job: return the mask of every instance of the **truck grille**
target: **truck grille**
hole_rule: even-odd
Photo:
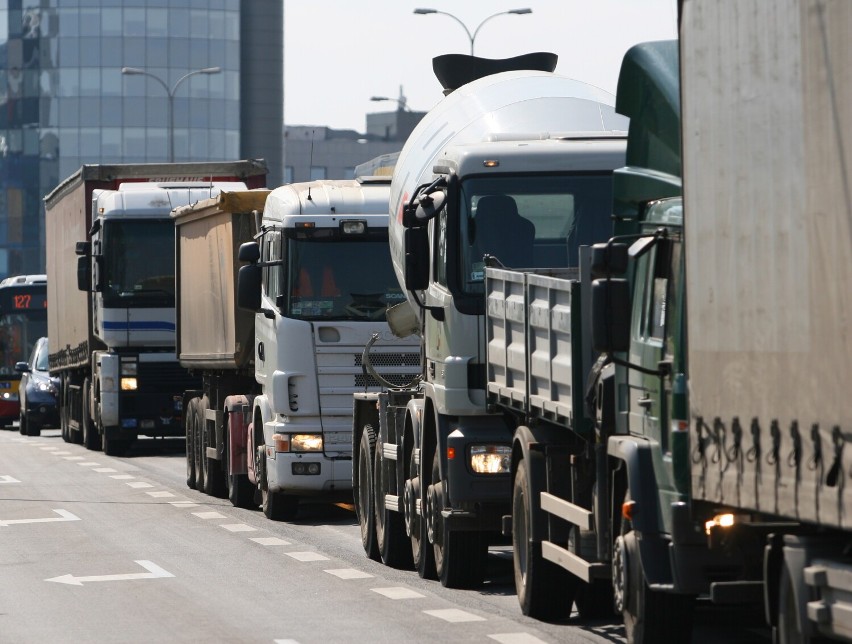
[[[190,375],[186,369],[176,362],[139,362],[137,374],[139,386],[138,393],[156,393],[180,395],[187,390],[201,388],[201,379]]]
[[[393,353],[379,353],[375,352],[370,355],[370,362],[375,368],[398,366],[417,367],[419,372],[420,356],[419,352],[409,352],[403,353],[399,352]],[[354,358],[356,367],[362,367],[362,354],[355,354]]]

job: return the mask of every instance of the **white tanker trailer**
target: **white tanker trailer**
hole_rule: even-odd
[[[414,565],[422,577],[438,577],[445,586],[470,587],[482,582],[488,545],[497,537],[511,508],[511,423],[486,406],[485,265],[521,268],[578,267],[579,247],[608,239],[611,234],[612,170],[623,166],[627,120],[614,112],[614,97],[598,88],[554,74],[556,55],[539,53],[498,61],[459,55],[438,56],[432,64],[448,95],[427,114],[408,139],[395,165],[391,187],[389,243],[396,273],[408,300],[389,311],[389,323],[397,335],[420,334],[422,377],[407,388],[355,395],[353,418],[353,489],[366,554],[397,567]],[[363,361],[369,367],[369,346]]]

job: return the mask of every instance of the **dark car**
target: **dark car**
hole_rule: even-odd
[[[22,374],[19,388],[20,410],[20,433],[24,435],[39,436],[43,427],[57,427],[59,423],[57,394],[59,387],[59,379],[49,376],[48,367],[48,341],[47,337],[42,337],[35,343],[29,362],[18,362],[14,368]]]

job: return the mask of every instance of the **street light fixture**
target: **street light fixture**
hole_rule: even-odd
[[[403,93],[403,88],[404,87],[400,86],[400,90],[399,97],[395,98],[384,96],[371,96],[369,100],[374,102],[387,101],[393,101],[397,102],[398,106],[398,111],[410,111],[407,105],[407,100]]]
[[[123,67],[121,71],[123,75],[142,75],[150,77],[162,85],[166,92],[168,99],[169,123],[169,163],[174,162],[174,99],[175,93],[179,85],[185,80],[193,75],[202,74],[217,74],[221,72],[221,68],[217,66],[195,70],[188,73],[178,79],[170,89],[165,81],[158,76],[143,69],[132,67]]]
[[[414,14],[422,15],[431,14],[439,14],[448,16],[457,22],[462,26],[466,33],[470,42],[470,54],[474,56],[474,44],[476,36],[483,25],[488,21],[496,16],[512,14],[519,15],[531,14],[533,9],[527,8],[515,9],[496,13],[484,19],[476,28],[472,33],[464,23],[456,16],[450,13],[429,8],[418,8],[414,10]]]

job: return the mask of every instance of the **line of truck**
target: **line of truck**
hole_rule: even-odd
[[[144,344],[129,328],[156,329],[165,304],[109,311],[110,196],[75,187],[79,223],[63,222],[58,205],[75,180],[47,197],[50,371],[62,377],[63,436],[116,452],[143,429],[177,429],[187,440],[187,485],[245,507],[260,505],[269,519],[291,519],[304,496],[352,499],[366,556],[457,588],[481,584],[489,545],[511,538],[516,589],[522,613],[545,620],[565,616],[576,606],[582,619],[620,613],[630,642],[689,641],[697,598],[721,605],[753,602],[782,643],[852,638],[852,573],[849,502],[849,414],[842,395],[847,380],[851,201],[846,137],[852,105],[852,65],[844,39],[852,23],[852,8],[840,0],[679,1],[679,41],[638,44],[624,58],[616,96],[554,74],[555,56],[539,53],[501,61],[451,55],[433,61],[447,95],[413,131],[388,176],[264,187],[262,162],[241,162],[260,172],[207,172],[210,194],[162,199],[167,167],[140,170],[148,186],[98,185],[126,196],[156,191],[172,230],[146,252],[174,250],[172,338]],[[167,356],[192,379],[171,387],[155,419],[124,411],[124,379],[141,386],[144,365]],[[133,298],[164,287],[148,274]],[[122,318],[122,343],[105,332]]]

